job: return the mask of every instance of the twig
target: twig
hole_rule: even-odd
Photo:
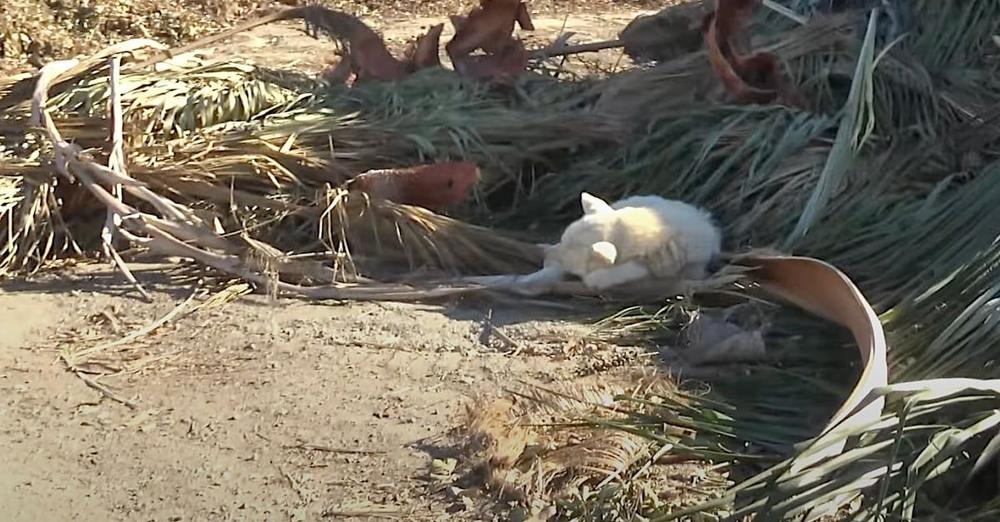
[[[329,509],[323,512],[321,516],[325,518],[360,518],[365,517],[386,518],[395,519],[403,516],[401,508],[382,508],[381,510],[371,509],[354,509],[350,510],[340,509]]]
[[[512,355],[518,355],[524,348],[521,346],[491,322],[488,322],[488,326],[491,328],[493,332],[508,348],[513,350]]]
[[[182,302],[165,315],[122,338],[75,353],[73,358],[80,357],[85,357],[98,352],[126,344],[146,335],[180,315],[196,296],[201,286],[197,285],[185,301]]]
[[[110,131],[109,140],[111,149],[108,160],[108,168],[118,173],[124,173],[123,116],[120,88],[120,75],[121,59],[120,54],[110,57],[109,88],[109,97]],[[121,217],[109,207],[101,236],[110,257],[110,250],[114,250],[114,231],[121,227]],[[112,187],[112,193],[119,200],[123,199],[122,187],[120,183],[114,183]],[[127,268],[122,267],[129,279],[133,279]]]
[[[552,45],[529,52],[529,58],[544,59],[552,57],[561,56],[591,52],[595,52],[607,49],[619,48],[624,46],[625,42],[619,39],[572,45],[565,45],[565,41],[559,40]]]
[[[136,403],[127,399],[120,397],[106,387],[90,377],[83,372],[78,370],[73,370],[76,375],[89,387],[99,392],[106,397],[112,400],[120,403],[133,410],[137,409]]]
[[[369,455],[384,454],[387,452],[380,450],[364,450],[340,448],[336,448],[328,446],[308,443],[299,443],[301,444],[287,445],[282,446],[286,449],[296,449],[310,451],[316,451],[339,454],[352,454]]]
[[[491,335],[495,335],[514,356],[518,355],[522,352],[523,348],[501,330],[492,322],[493,311],[491,308],[483,321],[483,332],[480,338],[481,342],[488,347],[489,340]]]
[[[121,56],[117,54],[110,58],[109,88],[110,92],[110,134],[111,150],[108,161],[108,168],[123,178],[128,178],[125,168],[124,143],[123,132],[124,121],[121,99],[120,74],[121,62]],[[115,248],[115,231],[122,227],[122,217],[108,206],[106,219],[101,234],[102,242],[105,253],[122,273],[128,282],[133,285],[147,302],[154,301],[150,295],[134,276]],[[123,200],[123,191],[121,183],[114,183],[112,187],[112,193],[119,201]]]
[[[303,502],[307,502],[308,498],[301,488],[297,481],[287,472],[280,466],[277,466],[279,471],[289,483],[291,488],[296,492],[299,497]]]
[[[664,443],[643,465],[643,466],[632,474],[631,480],[636,480],[654,465],[660,463],[662,458],[676,447],[671,443]]]
[[[286,8],[251,19],[232,27],[181,46],[165,49],[142,61],[135,64],[135,68],[142,68],[188,53],[250,30],[259,26],[279,21],[302,17],[304,13],[304,8]]]

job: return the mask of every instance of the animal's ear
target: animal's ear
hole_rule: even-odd
[[[617,250],[614,244],[606,241],[600,241],[591,245],[591,255],[592,259],[604,266],[610,266],[614,264],[617,257]]]
[[[581,192],[581,203],[584,215],[594,214],[602,212],[606,212],[614,210],[606,202],[597,197],[585,192]]]

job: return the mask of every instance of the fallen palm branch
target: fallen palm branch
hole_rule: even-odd
[[[188,208],[150,190],[144,185],[127,175],[97,164],[77,146],[64,140],[45,109],[48,86],[79,63],[74,60],[50,64],[42,70],[33,100],[33,106],[41,109],[33,115],[45,129],[54,146],[56,170],[68,181],[80,183],[112,212],[121,217],[120,233],[131,242],[162,254],[189,257],[218,270],[234,274],[264,287],[320,299],[416,299],[440,297],[467,292],[475,287],[445,287],[421,291],[404,285],[361,286],[336,282],[336,270],[319,265],[289,260],[266,245],[245,237],[243,246],[227,239]],[[152,206],[160,216],[142,212],[114,197],[104,186],[120,184],[126,192]],[[305,286],[280,280],[281,274],[290,272],[309,275],[325,284]]]
[[[132,39],[112,45],[82,60],[76,61],[73,66],[68,68],[52,86],[59,89],[64,88],[73,80],[105,64],[107,58],[118,54],[135,52],[148,48],[164,50],[168,48],[165,45],[153,40],[145,39]],[[8,85],[0,84],[0,92],[3,96],[0,100],[0,112],[5,111],[22,103],[27,100],[33,99],[31,95],[37,82],[40,78],[41,71],[36,76],[20,77]],[[36,107],[32,107],[33,112],[38,109]]]

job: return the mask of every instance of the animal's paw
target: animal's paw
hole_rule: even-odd
[[[521,285],[512,287],[511,291],[522,296],[536,297],[545,294],[551,290],[551,285],[537,284],[535,285]]]
[[[539,270],[530,274],[516,276],[515,282],[511,287],[512,290],[523,295],[535,296],[543,294],[551,290],[552,286],[562,280],[565,274],[560,263],[554,262]]]
[[[585,285],[594,290],[601,291],[617,286],[638,281],[649,278],[651,274],[645,266],[635,261],[629,261],[629,262],[611,267],[594,270],[584,275],[582,279]]]
[[[592,290],[601,291],[611,288],[617,285],[619,282],[614,279],[609,277],[607,272],[602,270],[596,270],[583,276],[582,280],[585,285]]]

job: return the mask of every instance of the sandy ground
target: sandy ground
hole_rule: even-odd
[[[314,38],[306,34],[302,22],[281,22],[257,28],[220,44],[202,49],[208,56],[244,57],[249,61],[262,65],[287,68],[309,73],[318,73],[340,59],[334,55],[335,44],[326,37]],[[621,10],[612,12],[568,13],[557,16],[535,15],[533,19],[535,30],[518,32],[528,49],[540,48],[555,40],[560,34],[572,32],[570,44],[616,39],[620,30],[638,15],[653,13],[657,10]],[[427,31],[430,26],[444,22],[440,55],[443,64],[450,64],[443,45],[454,35],[454,29],[446,17],[422,16],[392,16],[366,21],[383,36],[390,50],[400,58],[408,42]],[[579,70],[601,66],[608,69],[629,63],[620,50],[612,49],[599,52],[573,56],[567,60]]]
[[[103,266],[92,265],[4,285],[0,294],[0,427],[0,470],[0,501],[7,520],[311,520],[372,512],[395,515],[408,520],[481,520],[486,514],[451,512],[452,503],[425,480],[431,458],[450,455],[447,432],[461,422],[465,403],[482,393],[494,393],[523,381],[543,383],[573,378],[584,370],[575,356],[587,327],[555,317],[546,309],[513,311],[483,303],[452,302],[434,306],[390,303],[320,304],[255,295],[215,308],[199,309],[137,340],[100,353],[84,369],[110,374],[99,381],[134,409],[105,397],[67,369],[59,357],[60,349],[88,347],[123,337],[164,316],[186,300],[192,289],[168,280],[157,267],[140,268],[141,279],[152,289],[154,302],[146,303]],[[492,322],[518,343],[516,356],[502,343],[481,343],[483,320],[492,309]]]
[[[200,309],[138,339],[100,353],[85,369],[131,407],[105,397],[68,369],[59,356],[62,349],[77,350],[121,338],[171,312],[191,294],[191,283],[179,283],[153,267],[139,272],[155,299],[146,304],[104,265],[87,265],[0,284],[0,445],[0,502],[5,520],[361,520],[393,517],[403,520],[489,520],[492,513],[465,511],[425,479],[431,459],[449,454],[448,431],[461,422],[464,407],[476,393],[498,393],[519,383],[574,379],[607,354],[595,357],[581,340],[587,330],[578,318],[544,309],[506,309],[481,302],[452,302],[439,305],[314,303],[252,295],[217,308]],[[321,69],[333,43],[308,37],[297,23],[263,27],[208,51],[247,57],[259,63],[314,72]],[[553,37],[565,28],[583,41],[612,38],[638,12],[536,17],[535,42]],[[423,18],[402,23],[387,18],[378,24],[396,50],[437,18]],[[492,308],[493,320],[518,346],[482,342],[483,320]],[[619,54],[612,51],[605,56],[612,64]]]

